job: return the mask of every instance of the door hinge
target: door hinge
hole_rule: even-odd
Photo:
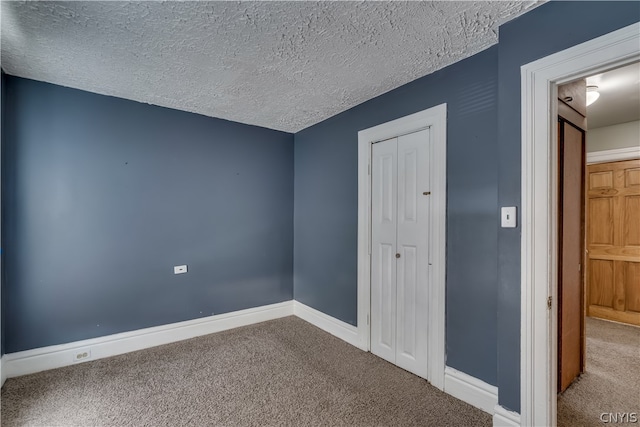
[[[547,305],[548,309],[551,309],[552,307],[552,298],[550,295],[547,299]]]
[[[578,267],[578,271],[581,271],[581,264],[579,264]]]

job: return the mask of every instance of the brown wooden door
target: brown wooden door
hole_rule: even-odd
[[[584,252],[584,187],[585,143],[584,132],[560,118],[558,131],[559,151],[559,176],[560,180],[559,195],[559,223],[558,304],[558,392],[564,391],[584,369],[583,359],[584,349],[583,341],[584,309],[583,277],[582,268]]]
[[[588,302],[588,315],[591,316],[640,326],[640,159],[618,162],[589,165],[587,178],[588,192],[587,225],[588,272],[587,276]]]

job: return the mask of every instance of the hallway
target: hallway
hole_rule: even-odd
[[[562,394],[558,398],[558,426],[600,426],[613,421],[611,414],[618,414],[618,422],[632,423],[640,412],[640,328],[587,317],[586,322],[587,341],[586,346],[587,359],[586,364],[586,372]],[[620,415],[626,413],[627,418],[621,419]]]

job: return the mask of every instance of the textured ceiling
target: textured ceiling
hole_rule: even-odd
[[[498,26],[536,5],[535,1],[457,2],[214,2],[8,2],[2,1],[2,67],[9,74],[104,94],[290,132],[298,131],[365,101],[480,51],[497,42]]]

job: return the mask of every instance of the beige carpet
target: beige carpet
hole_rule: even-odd
[[[2,426],[189,426],[338,425],[361,426],[490,426],[492,422],[489,415],[434,388],[425,381],[370,354],[361,351],[295,317],[281,319],[114,357],[7,380],[2,391]]]
[[[587,317],[586,328],[587,336],[586,351],[587,357],[585,373],[558,398],[558,426],[605,426],[600,417],[602,413],[635,413],[640,420],[640,328]],[[640,421],[630,424],[628,420],[621,425],[639,425]],[[609,421],[608,416],[604,419]]]

